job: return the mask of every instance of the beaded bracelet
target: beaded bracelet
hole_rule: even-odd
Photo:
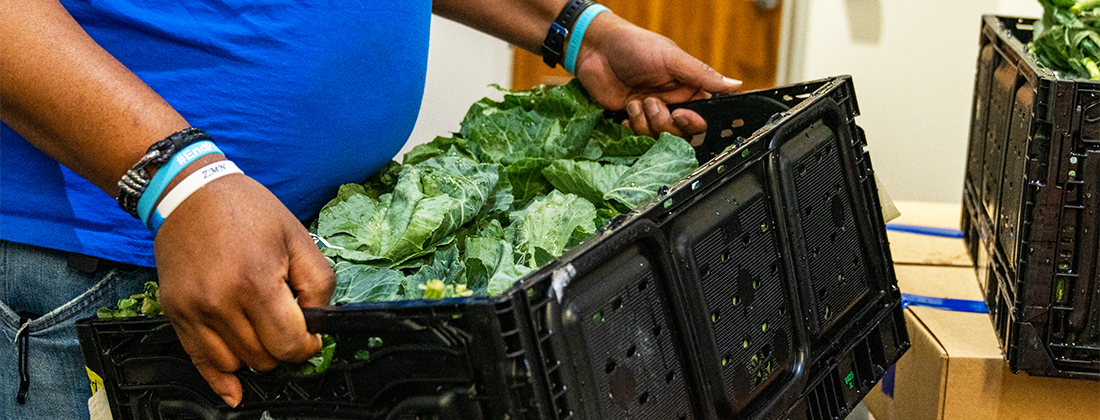
[[[155,143],[149,147],[146,153],[122,178],[119,182],[120,193],[117,199],[119,207],[136,218],[140,218],[138,211],[138,204],[150,182],[150,178],[147,170],[149,166],[157,167],[161,166],[166,162],[178,151],[196,142],[204,140],[212,140],[202,129],[191,127],[169,135],[164,139]]]

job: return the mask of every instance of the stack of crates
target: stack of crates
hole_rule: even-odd
[[[1100,379],[1100,272],[1096,261],[1100,261],[1100,117],[1100,82],[1064,78],[1038,64],[1025,45],[1031,40],[1033,19],[983,16],[964,192],[962,222],[964,239],[984,289],[986,303],[1010,370],[1041,376]]]
[[[705,142],[695,150],[702,166],[682,180],[661,190],[658,199],[612,221],[591,238],[526,277],[501,296],[361,304],[305,310],[310,331],[330,334],[337,342],[333,364],[324,372],[298,379],[241,371],[244,398],[239,408],[227,408],[196,372],[164,319],[114,321],[86,320],[77,325],[89,369],[103,377],[115,419],[381,419],[710,419],[831,420],[844,418],[909,346],[873,174],[862,131],[854,122],[858,109],[851,78],[843,76],[761,91],[725,96],[680,105],[696,111],[709,122]]]

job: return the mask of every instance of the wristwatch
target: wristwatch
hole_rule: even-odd
[[[551,25],[543,44],[542,49],[542,56],[543,60],[549,67],[553,68],[558,64],[563,62],[565,41],[579,16],[589,7],[597,3],[591,0],[570,0],[562,9],[555,20]]]

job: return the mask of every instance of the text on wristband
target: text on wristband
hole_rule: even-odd
[[[207,142],[201,142],[194,145],[195,146],[182,150],[173,157],[179,165],[185,165],[196,157],[216,149],[216,147],[213,143]]]

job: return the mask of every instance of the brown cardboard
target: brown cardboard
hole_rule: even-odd
[[[893,260],[897,264],[943,265],[948,266],[973,266],[961,239],[930,236],[891,230],[887,232]],[[962,208],[960,203],[931,203],[907,201],[896,201],[895,204],[902,215],[889,223],[942,228],[959,229]]]
[[[958,312],[910,305],[906,310],[906,320],[912,346],[896,365],[893,380],[893,399],[883,393],[881,382],[863,401],[876,420],[1100,420],[1100,382],[1093,381],[1035,377],[1009,372],[1001,354],[988,314]],[[896,269],[900,291],[906,293],[980,301],[981,296],[973,269],[962,267],[896,265]]]

